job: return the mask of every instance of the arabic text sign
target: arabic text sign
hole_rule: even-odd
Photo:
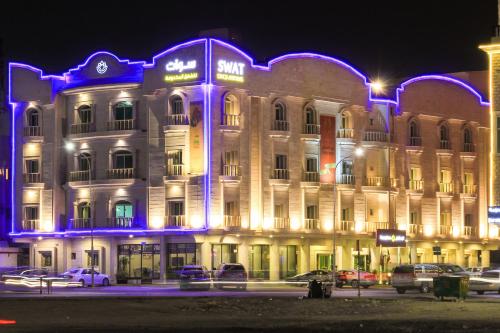
[[[196,68],[196,64],[197,64],[196,60],[190,60],[185,63],[181,60],[176,59],[173,61],[169,61],[165,66],[166,71],[169,72],[176,72],[181,73],[185,71],[186,70],[195,70]]]
[[[377,232],[376,245],[386,247],[406,247],[406,231],[402,230],[392,229],[378,229]]]
[[[488,209],[488,221],[489,223],[500,224],[500,206],[489,206]]]

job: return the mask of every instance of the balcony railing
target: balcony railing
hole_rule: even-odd
[[[304,130],[303,134],[320,134],[320,126],[317,124],[305,124],[304,126]]]
[[[417,147],[421,146],[421,137],[409,137],[408,146],[412,146]]]
[[[185,218],[185,215],[171,215],[165,217],[165,222],[166,226],[173,227],[187,227],[187,222]]]
[[[364,137],[364,141],[379,142],[386,142],[387,140],[387,135],[385,132],[379,131],[366,131]]]
[[[453,232],[453,226],[451,225],[440,225],[438,229],[439,233],[439,235],[444,236],[451,236]]]
[[[462,188],[462,193],[466,194],[475,195],[477,190],[477,186],[476,185],[464,184]]]
[[[86,170],[82,171],[71,171],[70,174],[70,181],[89,181],[91,175],[91,171],[89,170]],[[94,179],[94,177],[92,174],[92,179]]]
[[[379,229],[388,229],[389,227],[389,223],[387,222],[365,222],[364,227],[364,232],[372,233],[377,231]]]
[[[127,119],[125,120],[118,120],[108,121],[107,127],[109,131],[113,131],[130,130],[135,129],[135,119]]]
[[[40,220],[36,219],[32,219],[28,220],[22,220],[22,222],[21,227],[22,231],[32,231],[39,230],[40,224]]]
[[[95,125],[92,123],[81,123],[79,124],[72,124],[70,130],[71,134],[79,134],[86,133],[95,132]]]
[[[41,174],[39,173],[27,173],[23,175],[24,181],[24,183],[41,183]]]
[[[304,171],[303,174],[303,181],[306,182],[319,182],[319,172],[312,172]]]
[[[340,231],[349,232],[354,232],[355,230],[355,226],[354,221],[340,221]]]
[[[73,230],[86,229],[91,229],[92,225],[92,221],[91,218],[77,218],[73,219],[70,219],[68,224],[67,229]],[[94,221],[93,226],[95,229],[95,223]]]
[[[383,186],[387,186],[388,182],[388,179],[385,177],[366,177],[365,182],[365,186],[379,186],[377,187]]]
[[[223,121],[222,125],[227,126],[239,127],[240,125],[240,116],[238,115],[224,114],[223,117]]]
[[[289,229],[290,227],[290,221],[288,217],[275,217],[274,220],[274,228],[277,229]]]
[[[352,139],[354,135],[354,130],[350,128],[341,128],[337,130],[337,138],[350,139]]]
[[[25,126],[24,129],[23,133],[25,137],[29,137],[40,136],[42,135],[41,127],[39,126]]]
[[[110,179],[127,179],[134,178],[135,169],[133,168],[122,168],[118,169],[107,169],[107,178]]]
[[[453,191],[453,185],[452,183],[448,183],[440,182],[439,185],[439,192],[446,193],[452,193]]]
[[[168,115],[166,119],[166,124],[169,125],[189,125],[189,119],[187,115],[181,114],[170,114],[172,115]]]
[[[224,227],[231,228],[237,228],[241,227],[241,216],[224,215],[223,219]]]
[[[423,232],[423,225],[419,224],[409,224],[408,227],[407,233],[410,234],[415,235],[424,233]]]
[[[127,229],[135,228],[139,227],[135,224],[134,217],[113,217],[107,219],[107,225],[104,227],[108,228]]]
[[[238,177],[241,175],[240,170],[240,166],[238,165],[223,165],[223,175],[226,176],[234,177]]]
[[[288,121],[280,120],[274,120],[272,128],[273,131],[289,131],[289,123]]]
[[[475,227],[469,226],[464,226],[463,229],[463,235],[467,237],[475,237],[476,235],[476,231]]]
[[[423,190],[423,186],[424,184],[423,180],[414,180],[410,179],[409,182],[409,190],[417,191],[421,191]]]
[[[167,176],[182,176],[183,174],[183,164],[167,164]]]
[[[440,140],[439,149],[444,149],[449,150],[451,147],[450,142],[447,140]]]
[[[473,152],[475,151],[474,146],[472,143],[464,143],[463,150],[463,152]]]
[[[274,169],[273,172],[273,179],[285,179],[285,180],[289,179],[289,170],[287,169]]]
[[[307,230],[319,230],[320,228],[320,220],[318,219],[311,219],[305,218],[304,221],[304,229]]]
[[[341,175],[337,175],[336,182],[338,184],[345,184],[354,185],[355,183],[355,176],[351,174],[339,174]]]

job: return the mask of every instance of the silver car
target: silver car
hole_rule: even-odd
[[[481,295],[488,291],[495,291],[500,294],[500,270],[492,270],[481,273],[479,277],[475,276],[470,278],[469,283],[469,291],[473,291],[477,292],[477,294]]]
[[[396,290],[398,294],[404,294],[406,290],[415,289],[423,293],[428,293],[433,287],[433,277],[439,276],[440,270],[436,265],[426,264],[417,264],[413,265],[410,264],[406,265],[400,265],[395,268],[392,277],[392,285]]]

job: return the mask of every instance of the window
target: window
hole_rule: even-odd
[[[420,168],[419,168],[414,167],[410,168],[410,179],[411,181],[420,180],[421,178],[421,172]]]
[[[500,153],[500,117],[498,117],[496,118],[497,134],[497,153]]]
[[[280,121],[286,121],[287,119],[286,109],[283,103],[279,102],[278,102],[276,103],[275,104],[275,120]]]
[[[306,172],[316,172],[318,171],[317,158],[307,158],[306,161]]]
[[[440,215],[440,225],[451,225],[451,213],[449,212],[441,212]]]
[[[269,279],[270,257],[270,245],[251,245],[250,248],[249,273],[249,277],[252,278]]]
[[[448,170],[441,170],[440,173],[440,182],[443,183],[450,183],[451,181],[451,172]]]
[[[116,104],[115,104],[114,108],[114,112],[115,120],[128,120],[133,119],[133,106],[131,102],[125,101],[123,101]]]
[[[280,275],[280,279],[284,279],[293,276],[297,274],[297,247],[294,245],[289,245],[287,246],[279,246]]]
[[[173,96],[170,101],[171,110],[171,114],[174,115],[180,115],[184,114],[184,110],[182,98],[179,96]]]
[[[183,216],[184,214],[184,202],[182,201],[169,201],[168,203],[169,215],[172,216]]]
[[[341,116],[341,121],[340,128],[343,129],[349,129],[351,128],[350,121],[350,114],[347,112],[343,112]]]
[[[78,123],[83,124],[88,124],[92,123],[92,108],[88,105],[83,105],[77,108],[77,118]]]
[[[275,169],[288,169],[287,164],[287,157],[288,156],[279,154],[275,156]]]
[[[409,134],[410,138],[415,138],[420,136],[419,133],[419,129],[417,124],[416,121],[412,120],[410,123],[409,128]]]
[[[91,158],[90,154],[86,153],[83,153],[78,156],[78,163],[79,171],[87,171],[91,170]]]
[[[239,165],[238,152],[239,151],[230,151],[224,153],[224,164],[227,165]]]
[[[344,221],[351,221],[351,212],[350,208],[343,208],[341,211],[341,220]]]
[[[473,152],[474,150],[472,136],[472,132],[470,128],[466,127],[464,130],[463,134],[464,146],[464,152]]]
[[[38,174],[39,172],[39,163],[38,159],[29,159],[25,161],[26,173],[29,174]]]
[[[131,203],[125,201],[121,201],[115,204],[115,217],[118,218],[132,218],[133,216],[133,207]]]
[[[31,108],[33,109],[27,109],[27,125],[31,127],[38,127],[40,126],[39,111],[36,109]]]
[[[469,172],[465,172],[464,175],[464,182],[463,180],[464,185],[473,185],[473,174]]]
[[[51,267],[52,265],[52,252],[48,251],[40,251],[41,261],[41,266],[42,268],[47,267]]]
[[[224,215],[227,216],[237,216],[237,209],[236,202],[232,201],[230,202],[225,202],[224,207]]]
[[[38,206],[26,206],[24,210],[26,220],[38,220],[39,218],[39,210]]]
[[[167,151],[167,171],[168,175],[172,176],[177,175],[182,175],[183,173],[183,153],[182,149],[177,149],[175,150],[171,150]]]
[[[277,218],[283,218],[284,216],[284,205],[282,204],[278,204],[274,206],[274,217]]]
[[[80,203],[77,207],[77,215],[79,219],[90,219],[91,217],[91,208],[89,203],[87,202],[82,202],[84,203]]]
[[[316,111],[311,107],[307,107],[305,113],[305,123],[308,124],[316,124],[317,122],[316,115]]]
[[[86,250],[87,258],[87,267],[91,267],[94,266],[94,268],[97,266],[99,266],[99,251],[97,250],[92,251]],[[93,266],[92,264],[92,258],[93,259]],[[96,275],[97,271],[96,273],[94,269],[94,272]],[[90,254],[92,253],[93,255]]]
[[[237,263],[237,259],[238,245],[236,244],[212,244],[212,267],[214,270],[222,264],[225,263]]]
[[[178,278],[177,273],[184,265],[199,265],[201,260],[201,244],[191,243],[167,243],[167,278]]]
[[[114,159],[114,168],[117,169],[128,169],[133,168],[133,158],[132,154],[128,151],[118,151],[113,155]]]
[[[342,174],[348,175],[352,175],[353,168],[353,164],[351,160],[344,160],[343,162],[342,160],[341,168]]]
[[[419,212],[413,211],[411,212],[410,213],[410,224],[419,224],[418,213]]]
[[[449,138],[449,134],[448,129],[446,125],[441,125],[440,128],[440,149],[450,149]]]
[[[230,95],[227,95],[224,99],[224,110],[223,125],[230,126],[239,126],[239,112],[240,114],[238,107],[237,100],[234,96]]]
[[[117,279],[138,278],[145,280],[160,279],[160,244],[127,244],[125,245],[118,245],[118,262]]]
[[[464,226],[469,226],[469,227],[473,226],[473,215],[471,214],[465,214],[464,217]]]
[[[306,219],[318,219],[319,217],[318,206],[316,205],[308,205],[306,208]]]

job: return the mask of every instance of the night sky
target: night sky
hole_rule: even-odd
[[[262,2],[254,1],[177,1],[167,0],[154,4],[150,1],[136,1],[134,6],[123,1],[110,4],[66,1],[64,5],[41,0],[36,3],[13,1],[16,5],[2,5],[0,17],[0,36],[3,40],[5,54],[8,60],[25,62],[41,68],[50,73],[58,74],[82,62],[88,55],[98,50],[108,50],[123,58],[149,61],[153,55],[175,44],[198,36],[199,30],[223,27],[235,29],[242,37],[238,45],[261,63],[287,52],[310,51],[329,55],[349,62],[373,79],[379,77],[388,83],[416,74],[487,69],[486,56],[476,46],[488,42],[493,33],[497,14],[496,0],[370,1],[327,1],[323,2],[303,1],[298,5],[291,1]]]

